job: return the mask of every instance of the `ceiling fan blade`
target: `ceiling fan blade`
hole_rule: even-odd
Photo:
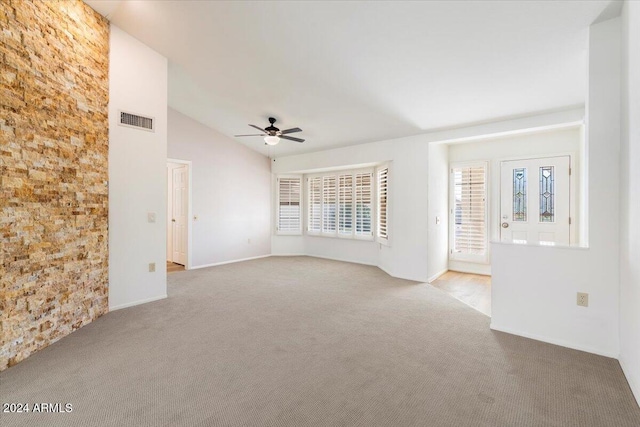
[[[267,131],[257,126],[250,124],[248,125],[256,129],[261,131],[262,132],[267,133]]]
[[[293,128],[281,131],[281,134],[288,134],[297,132],[301,132],[302,130],[302,129],[295,127],[297,128]]]
[[[238,137],[255,136],[266,136],[266,134],[247,134],[245,135],[235,135],[233,136]]]
[[[294,141],[299,142],[301,143],[305,141],[304,139],[297,138],[284,135],[281,135],[280,137],[281,139],[285,139]]]

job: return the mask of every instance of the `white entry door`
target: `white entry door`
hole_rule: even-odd
[[[187,214],[188,208],[187,175],[187,166],[181,166],[172,169],[172,198],[171,202],[172,210],[171,220],[172,234],[172,261],[179,264],[186,265],[187,255]]]
[[[548,245],[567,245],[571,243],[570,236],[570,156],[552,157],[507,161],[501,162],[501,208],[500,219],[501,241],[519,243],[530,243]]]

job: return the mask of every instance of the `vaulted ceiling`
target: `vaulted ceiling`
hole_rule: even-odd
[[[586,97],[588,28],[611,1],[468,1],[390,2],[152,1],[113,1],[85,0],[115,24],[169,59],[169,104],[173,108],[229,136],[254,132],[248,123],[266,127],[268,116],[277,117],[279,128],[301,127],[305,144],[283,141],[275,147],[279,156],[412,135],[443,128],[454,127],[582,105]],[[268,153],[260,137],[235,138],[261,153]]]

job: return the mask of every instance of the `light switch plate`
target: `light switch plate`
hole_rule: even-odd
[[[153,212],[149,212],[148,215],[148,222],[151,223],[155,223],[156,221],[156,214]]]

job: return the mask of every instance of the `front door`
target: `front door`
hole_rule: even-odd
[[[501,242],[528,243],[546,245],[570,245],[570,156],[552,157],[507,161],[501,162],[501,209],[500,218]]]
[[[172,201],[171,199],[172,209],[171,223],[172,229],[172,262],[179,264],[186,265],[187,251],[187,210],[188,206],[187,177],[187,166],[181,166],[172,169]]]

